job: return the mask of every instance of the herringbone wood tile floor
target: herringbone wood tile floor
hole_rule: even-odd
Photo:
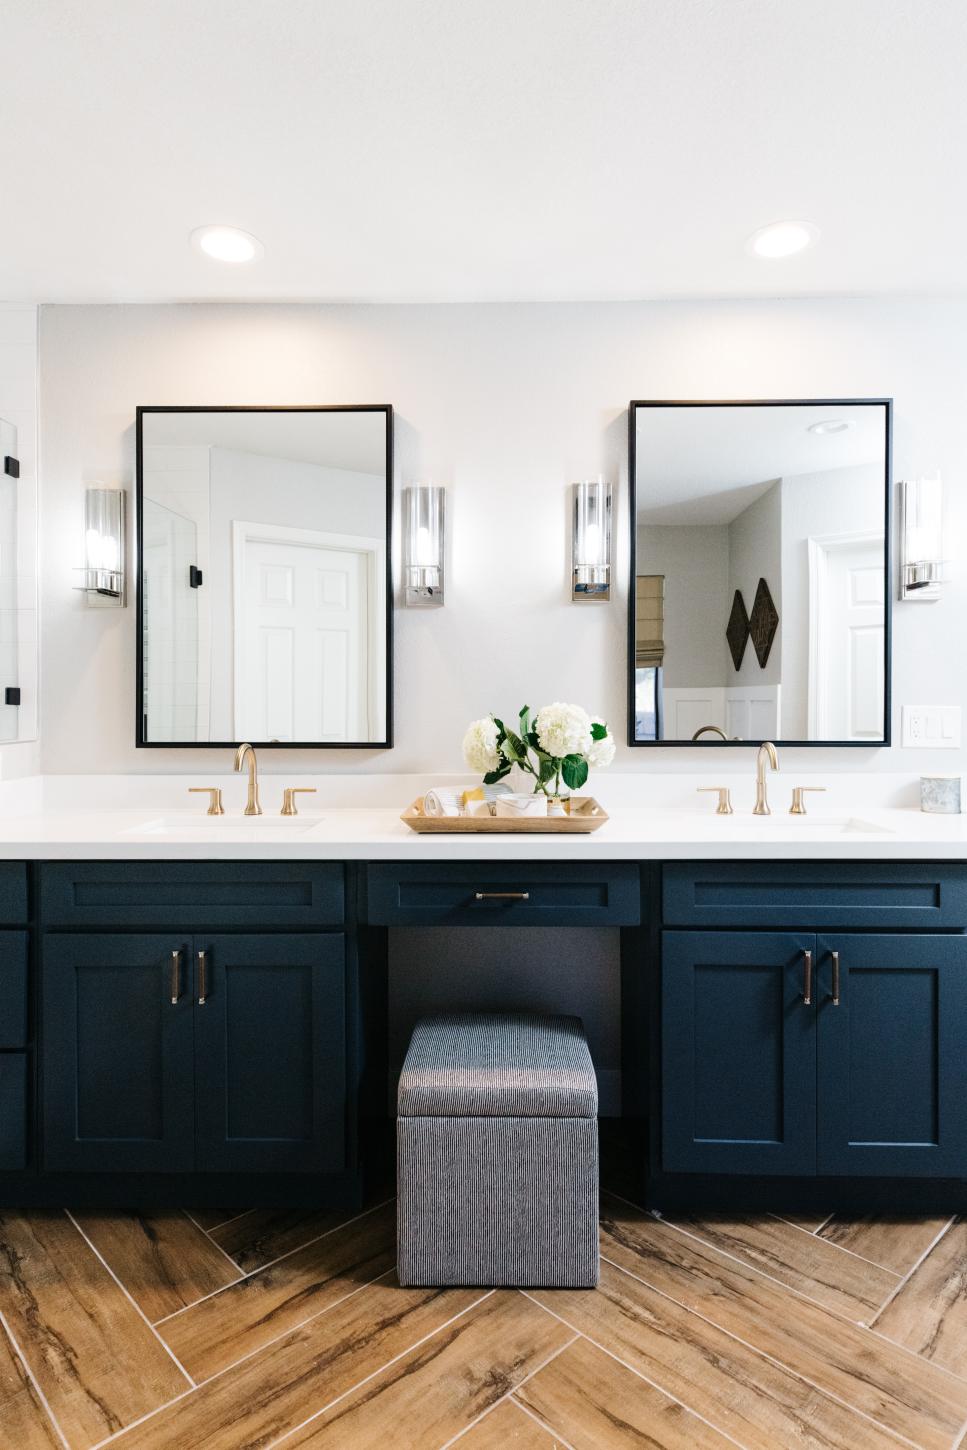
[[[961,1445],[967,1423],[967,1224],[951,1220],[722,1218],[667,1222],[607,1194],[602,1201],[602,1277],[598,1291],[402,1290],[394,1278],[394,1207],[387,1202],[352,1218],[306,1211],[8,1212],[0,1218],[0,1442],[4,1450],[152,1447],[156,1450],[229,1450],[281,1446],[431,1450],[457,1443],[469,1450],[647,1446],[689,1450],[739,1445],[754,1450],[817,1447],[857,1450],[912,1445],[939,1450]]]

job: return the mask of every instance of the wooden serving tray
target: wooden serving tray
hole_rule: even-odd
[[[571,796],[569,813],[563,816],[514,819],[486,815],[428,816],[423,813],[422,798],[417,798],[399,817],[410,829],[418,833],[436,833],[585,834],[595,831],[609,820],[608,815],[593,797]]]

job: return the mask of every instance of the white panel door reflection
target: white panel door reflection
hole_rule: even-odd
[[[358,740],[368,735],[375,682],[364,668],[370,611],[370,557],[367,550],[310,531],[260,527],[236,522],[235,734],[241,739],[289,742]]]

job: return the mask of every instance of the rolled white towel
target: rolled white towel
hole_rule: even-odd
[[[453,817],[463,814],[463,793],[444,788],[433,788],[426,792],[423,799],[423,811],[425,816],[438,817],[442,816]]]

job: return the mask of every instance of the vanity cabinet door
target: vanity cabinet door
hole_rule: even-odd
[[[194,944],[195,1057],[197,1133],[197,1166],[200,1171],[334,1171],[344,1166],[346,1154],[346,975],[344,934],[197,935]]]
[[[42,1055],[44,1079],[44,1166],[50,1170],[88,1170],[114,1172],[189,1171],[194,1167],[194,1104],[189,944],[170,935],[47,935],[43,947]]]
[[[810,964],[815,961],[815,937],[809,933],[664,931],[662,957],[662,1165],[666,1171],[745,1174],[812,1175],[816,1173],[816,1045],[815,986],[804,1001]]]
[[[835,1175],[885,1175],[964,1178],[967,1165],[967,936],[883,935],[820,935],[817,944],[818,973],[819,1173]],[[834,996],[836,967],[840,988]]]

